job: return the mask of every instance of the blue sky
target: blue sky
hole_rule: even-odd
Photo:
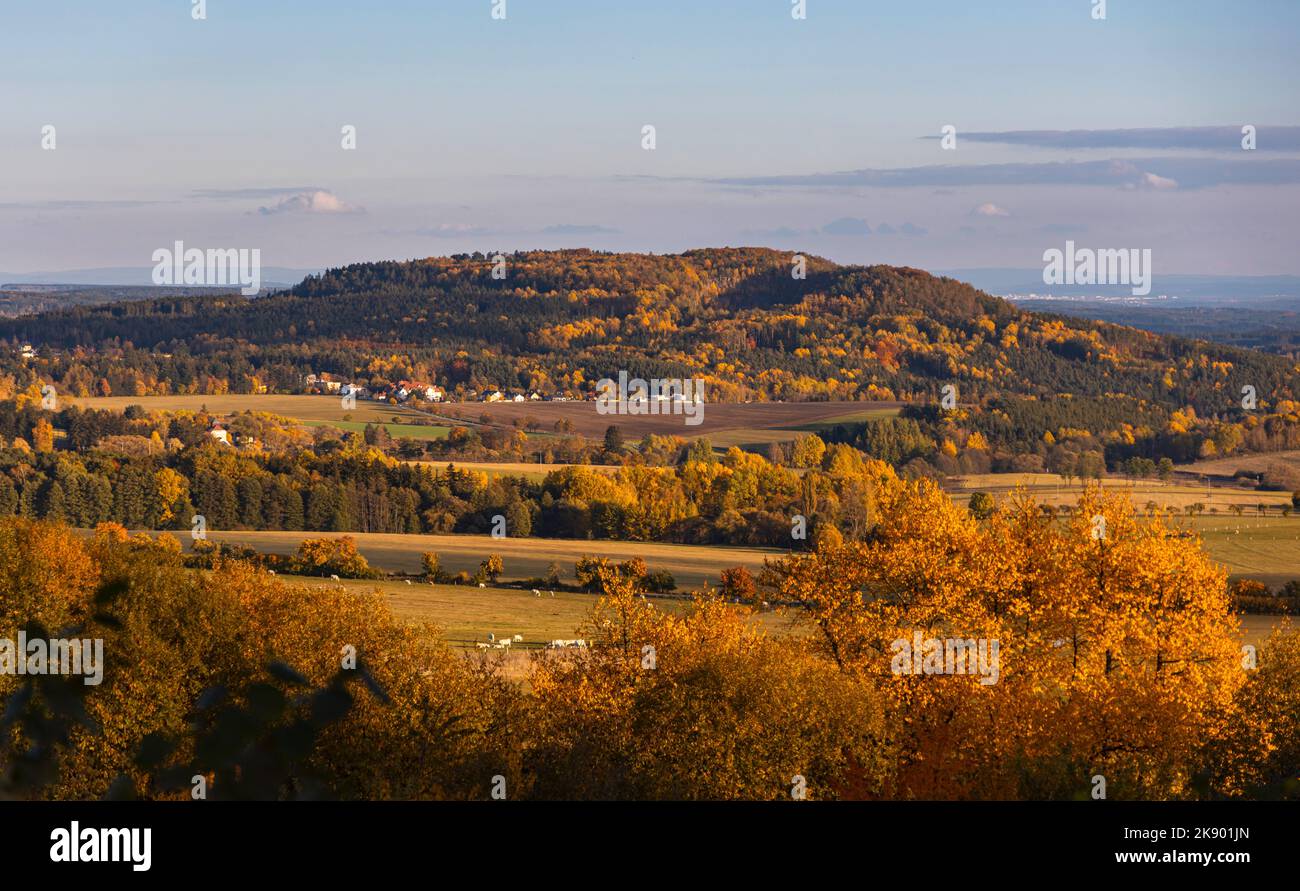
[[[208,0],[206,21],[191,18],[191,0],[46,3],[4,0],[0,14],[0,271],[148,265],[153,250],[181,238],[194,246],[260,247],[266,265],[307,267],[463,251],[565,246],[662,251],[731,243],[808,250],[846,262],[904,263],[930,268],[1041,265],[1042,252],[1069,237],[1090,246],[1152,248],[1157,273],[1300,274],[1300,102],[1300,4],[1286,0],[1108,0],[1105,21],[1092,19],[1093,0],[909,0],[807,0],[807,20],[792,19],[790,0],[507,0],[505,21],[491,18],[492,0],[392,0],[371,4],[275,0]],[[1235,134],[1244,123],[1259,127],[1259,151],[1243,152]],[[945,123],[958,128],[954,152],[933,139]],[[340,149],[340,127],[357,127],[357,150]],[[57,149],[41,150],[41,127],[56,126]],[[656,150],[640,147],[645,124],[656,126]],[[1061,138],[1062,130],[1102,131]]]

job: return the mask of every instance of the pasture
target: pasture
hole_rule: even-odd
[[[443,638],[457,647],[471,648],[494,634],[498,640],[520,634],[524,641],[512,645],[511,663],[517,663],[518,651],[538,649],[554,638],[575,638],[598,598],[593,594],[556,591],[551,598],[544,589],[540,598],[528,590],[494,587],[435,585],[420,582],[343,580],[338,582],[317,578],[282,576],[283,580],[308,587],[340,587],[359,592],[378,592],[398,618],[411,622],[436,624]],[[771,635],[808,634],[810,629],[799,622],[796,612],[788,610],[767,610],[754,613],[752,620]],[[1240,628],[1242,642],[1260,646],[1273,631],[1287,621],[1284,617],[1265,615],[1241,615]],[[681,614],[690,608],[690,602],[683,598],[650,597],[650,603],[665,611]],[[523,665],[511,664],[511,675],[521,674]]]
[[[1234,486],[1208,485],[1178,478],[1166,482],[1152,479],[1134,481],[1121,477],[1111,476],[1101,480],[1104,491],[1128,495],[1137,509],[1145,511],[1148,503],[1153,501],[1161,511],[1171,506],[1181,512],[1192,504],[1204,504],[1206,514],[1216,511],[1227,516],[1233,506],[1239,506],[1249,514],[1255,514],[1259,504],[1267,505],[1270,511],[1277,512],[1291,504],[1291,494],[1287,492],[1269,492]],[[1085,487],[1077,479],[1068,485],[1055,473],[959,474],[948,481],[945,488],[964,503],[971,493],[978,491],[988,492],[1001,502],[1021,489],[1031,495],[1039,504],[1074,505]]]
[[[474,572],[487,554],[498,553],[504,562],[503,579],[517,580],[544,576],[553,561],[559,564],[564,581],[573,581],[573,565],[582,555],[601,556],[617,562],[641,556],[651,570],[671,571],[680,590],[690,590],[708,584],[717,585],[722,569],[740,565],[757,574],[765,559],[782,556],[787,551],[769,548],[595,540],[523,538],[494,539],[483,535],[419,535],[352,533],[360,552],[376,567],[389,572],[415,574],[421,570],[421,554],[429,550],[438,554],[446,572]],[[1300,517],[1204,516],[1193,518],[1181,516],[1172,521],[1176,526],[1200,533],[1209,556],[1224,565],[1232,578],[1253,578],[1275,587],[1300,576]],[[338,537],[332,533],[232,531],[209,531],[210,539],[247,545],[262,553],[291,554],[304,538]],[[191,543],[188,532],[173,532],[185,547]]]
[[[1205,474],[1215,476],[1230,477],[1239,470],[1251,472],[1262,472],[1279,465],[1293,469],[1300,469],[1300,450],[1291,450],[1268,453],[1233,456],[1223,458],[1205,459],[1188,464],[1177,466],[1176,470],[1194,474]]]
[[[530,591],[512,588],[465,586],[396,581],[330,580],[282,575],[283,580],[309,587],[342,586],[346,589],[380,593],[396,616],[409,622],[428,622],[437,625],[445,639],[458,646],[470,647],[487,640],[489,631],[499,639],[520,633],[525,640],[512,646],[522,649],[535,649],[556,638],[574,638],[599,598],[596,594],[556,591],[553,597],[543,588],[539,598]],[[755,613],[754,620],[771,633],[784,634],[796,632],[794,619],[775,611]],[[651,597],[648,601],[664,611],[680,614],[691,608],[689,600],[681,597]]]
[[[1127,494],[1139,512],[1146,513],[1148,504],[1153,502],[1162,513],[1172,506],[1178,512],[1167,519],[1172,525],[1200,534],[1209,555],[1226,567],[1232,578],[1252,578],[1274,587],[1300,577],[1300,511],[1288,518],[1281,515],[1282,508],[1291,506],[1290,492],[1263,492],[1233,487],[1196,485],[1178,481],[1106,479],[1103,484],[1105,491]],[[955,501],[964,505],[973,491],[986,491],[1002,502],[1021,489],[1041,504],[1074,505],[1083,489],[1077,482],[1069,487],[1058,476],[1047,474],[984,474],[958,477],[947,487]],[[1205,504],[1205,511],[1195,518],[1186,515],[1185,508],[1193,504]],[[1260,504],[1267,505],[1267,513],[1261,515],[1257,509]],[[1242,516],[1232,513],[1233,506],[1242,508]]]
[[[447,426],[388,423],[379,423],[393,439],[429,440],[446,438],[451,430]],[[377,422],[366,422],[351,420],[337,421],[305,420],[299,419],[304,426],[311,427],[331,426],[347,432],[363,432],[368,424]]]
[[[1180,524],[1201,534],[1206,548],[1212,557],[1226,566],[1233,577],[1255,579],[1275,588],[1288,581],[1300,579],[1300,517],[1282,517],[1258,518],[1247,515],[1242,517],[1200,517],[1193,520],[1181,520]]]
[[[563,581],[573,582],[573,565],[582,556],[598,556],[620,561],[642,556],[650,570],[667,570],[674,575],[679,589],[687,590],[708,584],[717,585],[721,569],[740,565],[758,573],[765,558],[782,556],[785,552],[777,549],[718,546],[700,546],[646,542],[520,538],[495,539],[486,535],[433,535],[353,533],[358,549],[372,565],[389,572],[414,574],[421,572],[421,554],[431,550],[439,555],[444,570],[451,573],[466,571],[472,574],[489,553],[500,554],[504,565],[503,578],[511,581],[544,576],[552,562],[559,563]],[[261,553],[291,555],[305,538],[338,538],[343,534],[306,532],[208,531],[208,539],[248,546]],[[170,532],[186,547],[192,544],[189,531]]]

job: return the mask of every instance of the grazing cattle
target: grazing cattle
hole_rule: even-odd
[[[524,637],[520,634],[516,634],[512,637],[514,642],[522,642]]]
[[[331,574],[329,578],[333,581],[340,581],[340,577],[336,574]]]
[[[481,582],[477,584],[479,588],[486,588],[486,584]]]
[[[545,646],[548,649],[585,648],[586,648],[586,643],[585,639],[555,639]]]

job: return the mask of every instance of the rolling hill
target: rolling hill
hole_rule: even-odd
[[[804,278],[794,276],[792,254],[763,249],[707,249],[666,256],[573,251],[516,253],[504,258],[504,279],[493,278],[494,258],[483,254],[352,265],[307,278],[292,289],[250,301],[237,295],[170,298],[63,310],[0,322],[0,338],[44,348],[32,362],[9,356],[3,362],[18,380],[49,379],[76,396],[166,392],[300,392],[308,372],[330,372],[360,381],[435,380],[466,399],[488,387],[580,395],[621,370],[643,378],[702,378],[710,401],[897,401],[933,405],[948,384],[983,436],[1022,451],[1050,432],[1077,430],[1120,437],[1133,454],[1166,454],[1179,461],[1198,458],[1209,429],[1192,431],[1201,422],[1250,424],[1249,415],[1280,415],[1289,426],[1300,391],[1295,364],[1277,356],[1108,324],[1028,311],[957,281],[910,268],[841,266],[810,256]],[[1256,435],[1255,448],[1296,447],[1276,426]],[[1258,396],[1255,410],[1241,406],[1245,386]]]

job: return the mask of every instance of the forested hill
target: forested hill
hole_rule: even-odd
[[[206,335],[259,343],[300,342],[303,337],[344,338],[383,343],[427,343],[450,335],[527,348],[538,332],[559,325],[618,319],[633,325],[619,327],[627,345],[651,340],[637,337],[638,320],[647,334],[666,333],[665,321],[689,335],[700,324],[748,315],[760,320],[764,310],[797,306],[810,297],[809,309],[859,315],[918,311],[937,319],[965,320],[984,312],[1015,313],[1014,307],[959,283],[914,270],[888,267],[841,267],[809,257],[806,278],[797,281],[791,273],[791,255],[766,249],[699,250],[676,256],[595,253],[588,251],[534,252],[507,256],[504,280],[492,278],[492,258],[478,254],[412,261],[355,264],[310,277],[290,290],[252,301],[225,295],[120,303],[102,312],[83,307],[37,315],[3,328],[5,334],[57,346],[93,345],[115,337],[149,347]]]
[[[762,249],[707,249],[666,256],[572,251],[519,253],[505,256],[505,278],[493,278],[494,258],[479,254],[413,261],[357,264],[309,278],[290,290],[255,300],[232,296],[173,298],[65,310],[0,322],[0,339],[64,351],[42,359],[51,377],[71,391],[133,393],[221,388],[236,393],[267,385],[272,391],[296,392],[309,372],[431,381],[467,391],[493,386],[579,394],[622,368],[642,377],[704,377],[713,402],[743,399],[934,399],[944,384],[954,383],[963,402],[1010,396],[1126,401],[1134,419],[1157,420],[1187,405],[1204,417],[1239,414],[1242,386],[1252,386],[1264,408],[1297,398],[1296,368],[1282,358],[1100,323],[1029,312],[956,281],[909,268],[840,266],[809,256],[805,278],[792,276],[792,254]]]

